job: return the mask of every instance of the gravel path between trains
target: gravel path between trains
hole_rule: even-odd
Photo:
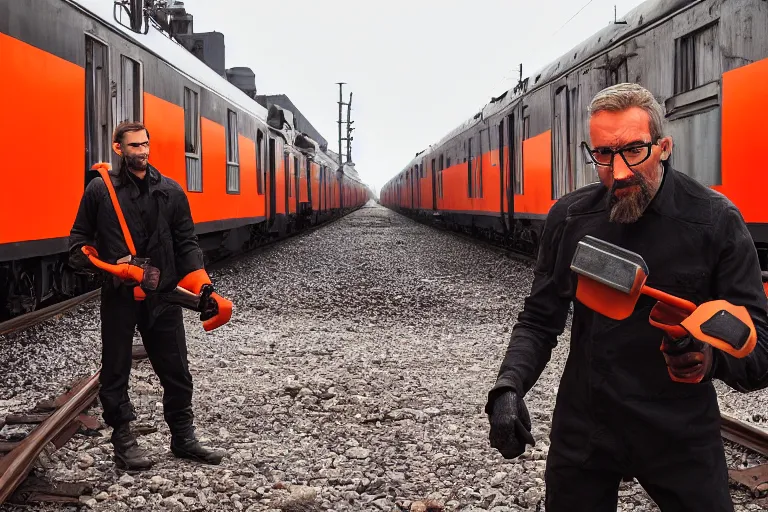
[[[418,224],[375,204],[308,235],[291,239],[213,274],[215,285],[236,303],[233,321],[213,333],[205,333],[195,315],[185,313],[198,433],[211,444],[229,449],[222,466],[200,466],[173,458],[168,449],[169,433],[162,419],[161,389],[148,361],[135,363],[130,391],[143,425],[158,429],[139,438],[157,462],[150,471],[131,475],[114,470],[106,428],[102,437],[76,436],[65,448],[40,462],[48,478],[91,481],[94,495],[83,500],[93,510],[384,510],[419,510],[418,500],[436,499],[448,510],[543,511],[543,475],[555,392],[568,349],[567,330],[539,382],[527,397],[537,445],[515,461],[506,461],[488,445],[488,423],[483,411],[486,394],[493,382],[514,320],[530,287],[531,267],[464,239]],[[0,339],[0,414],[21,411],[61,391],[60,386],[98,367],[99,340],[97,304],[90,304],[26,333]],[[765,408],[768,392],[740,395],[720,386],[723,410],[766,428]],[[658,511],[637,483],[622,483],[619,510]],[[732,492],[738,511],[765,510],[768,506],[734,486]],[[765,462],[728,443],[729,464],[733,468]],[[57,506],[5,507],[1,511],[63,510]]]

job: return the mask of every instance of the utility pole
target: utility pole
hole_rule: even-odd
[[[350,126],[355,121],[350,121],[350,116],[352,100],[352,92],[350,92],[350,96],[348,105],[347,116],[347,135],[346,139],[347,143],[347,150],[346,161],[352,163],[351,152],[351,142],[353,138],[351,136],[351,132],[355,129]]]
[[[337,176],[339,183],[339,206],[343,211],[344,205],[344,194],[343,171],[344,161],[342,158],[342,109],[343,105],[350,105],[343,102],[343,85],[346,83],[340,82],[336,84],[340,85],[339,94],[339,137],[339,166],[337,172]],[[351,94],[350,96],[350,102],[351,100]]]
[[[340,172],[343,166],[342,153],[342,108],[345,104],[343,101],[343,95],[342,88],[345,83],[339,81],[338,85],[340,86],[339,91],[339,103],[338,101],[339,109],[339,114],[338,127],[339,133],[338,146],[339,150],[338,154],[339,160],[339,167],[338,171]]]

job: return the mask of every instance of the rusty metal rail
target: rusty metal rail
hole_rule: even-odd
[[[65,445],[78,431],[82,427],[93,430],[100,428],[100,422],[94,417],[83,414],[98,397],[100,369],[94,375],[80,380],[68,391],[52,401],[45,401],[38,404],[37,409],[53,409],[51,414],[8,415],[1,423],[39,423],[21,442],[0,443],[0,454],[7,452],[0,460],[0,506],[8,499],[26,479],[32,469],[37,458],[49,443],[58,449]],[[39,482],[36,488],[28,494],[32,496],[49,498],[55,501],[63,501],[62,497],[39,491]],[[145,352],[136,349],[144,347],[134,346],[132,360],[141,360],[147,357]],[[67,483],[72,488],[77,487]]]
[[[721,418],[722,422],[721,427],[722,437],[752,450],[768,458],[768,432],[750,425],[737,419],[725,414],[721,414]]]
[[[89,301],[97,297],[100,293],[100,289],[96,289],[79,295],[36,311],[30,312],[0,323],[0,335],[6,335],[29,328],[57,315],[68,311],[81,304]]]
[[[96,398],[98,394],[100,371],[81,383],[79,389],[73,389],[69,398],[36,428],[14,449],[0,460],[0,505],[4,502],[23,481],[31,470],[37,457],[49,443],[54,443],[59,449],[76,432],[79,427],[78,417]]]
[[[756,452],[768,458],[768,432],[750,425],[725,414],[721,414],[721,431],[722,437]],[[729,470],[729,476],[736,482],[748,488],[755,497],[760,497],[763,493],[768,492],[768,464],[763,464],[750,468]]]

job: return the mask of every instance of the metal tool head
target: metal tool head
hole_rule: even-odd
[[[587,235],[578,244],[570,267],[578,276],[576,298],[587,307],[614,320],[623,320],[631,315],[636,304],[648,275],[648,268],[640,255],[591,236]]]

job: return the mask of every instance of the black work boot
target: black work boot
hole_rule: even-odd
[[[171,440],[171,450],[176,457],[188,459],[207,464],[218,465],[226,453],[224,450],[212,450],[201,445],[194,434],[194,430],[191,429],[185,433],[173,433]]]
[[[123,469],[130,470],[148,470],[153,464],[151,460],[147,458],[144,452],[138,445],[135,435],[131,432],[129,423],[125,423],[113,429],[111,439],[114,449],[114,459],[117,466]]]

